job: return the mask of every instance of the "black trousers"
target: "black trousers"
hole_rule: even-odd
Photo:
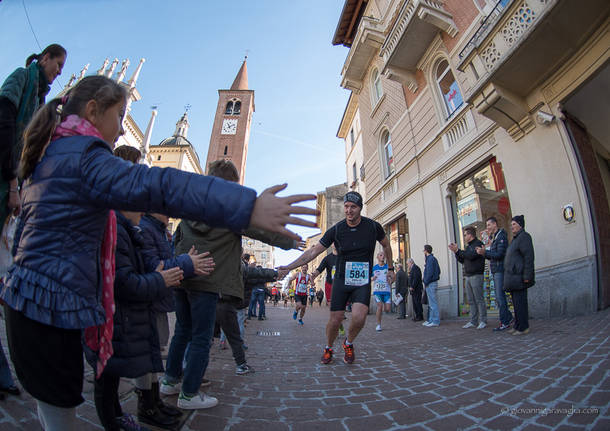
[[[411,293],[413,300],[413,307],[416,320],[417,319],[423,319],[423,314],[422,297],[423,293],[421,289],[417,289],[412,292]]]
[[[122,416],[122,411],[119,399],[118,392],[120,381],[120,377],[111,375],[107,373],[103,372],[99,379],[96,379],[94,383],[94,398],[96,410],[101,423],[106,431],[119,431],[120,429],[115,420],[118,417]]]
[[[228,341],[232,351],[234,359],[237,365],[241,365],[246,363],[245,353],[237,319],[237,312],[234,300],[222,298],[217,301],[216,316],[216,322],[224,333]]]
[[[527,289],[511,291],[513,303],[515,315],[515,319],[514,328],[519,331],[523,331],[529,328],[528,315],[528,311]]]

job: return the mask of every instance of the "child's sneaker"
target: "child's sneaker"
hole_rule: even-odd
[[[175,383],[171,383],[169,382],[164,378],[162,378],[160,384],[160,392],[165,395],[172,395],[179,394],[181,390],[181,383],[179,382]]]
[[[180,393],[177,403],[177,406],[182,409],[192,410],[197,409],[204,409],[213,407],[217,405],[218,401],[216,398],[209,396],[204,393],[200,393],[193,396],[188,396],[181,392]]]
[[[245,363],[241,365],[238,365],[236,368],[236,374],[239,375],[243,375],[251,373],[254,373],[254,369]]]
[[[116,418],[115,420],[120,430],[129,431],[151,431],[149,428],[139,425],[135,419],[135,417],[127,413],[126,413],[121,416]]]

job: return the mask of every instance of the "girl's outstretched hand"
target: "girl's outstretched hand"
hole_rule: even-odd
[[[301,218],[292,216],[294,214],[317,215],[319,211],[305,207],[295,206],[292,204],[304,201],[316,199],[316,195],[305,194],[293,195],[285,197],[279,197],[275,195],[286,188],[288,184],[283,184],[268,188],[261,193],[256,200],[250,221],[250,226],[256,228],[265,230],[271,232],[276,232],[298,241],[302,240],[299,236],[285,227],[287,224],[291,224],[312,227],[317,227],[316,223],[305,220]]]

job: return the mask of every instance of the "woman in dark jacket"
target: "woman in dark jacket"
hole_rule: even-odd
[[[167,287],[178,284],[182,277],[182,272],[178,267],[163,271],[160,264],[156,272],[146,272],[144,260],[140,249],[142,241],[141,235],[137,227],[141,214],[134,212],[117,212],[117,239],[115,260],[116,264],[114,291],[115,304],[114,327],[112,341],[113,353],[99,379],[95,380],[94,391],[96,408],[102,424],[105,430],[119,430],[121,425],[130,418],[122,413],[118,397],[118,388],[120,377],[137,378],[149,373],[163,372],[163,367],[160,352],[155,313],[152,306],[153,302],[172,295],[172,290]],[[175,419],[160,412],[157,407],[156,398],[151,390],[142,390],[138,411],[139,419],[148,423],[153,422],[155,426],[171,425],[175,423]]]
[[[504,265],[504,290],[512,293],[513,302],[515,313],[515,321],[513,329],[510,331],[514,335],[524,335],[529,333],[527,293],[527,289],[535,284],[534,273],[534,251],[532,239],[529,233],[524,230],[524,215],[518,215],[512,218],[511,226],[511,230],[513,234],[513,239],[507,250]]]

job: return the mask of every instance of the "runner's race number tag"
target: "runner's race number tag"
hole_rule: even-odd
[[[357,286],[361,286],[365,285],[369,283],[369,262],[346,262],[345,273],[345,285]]]

